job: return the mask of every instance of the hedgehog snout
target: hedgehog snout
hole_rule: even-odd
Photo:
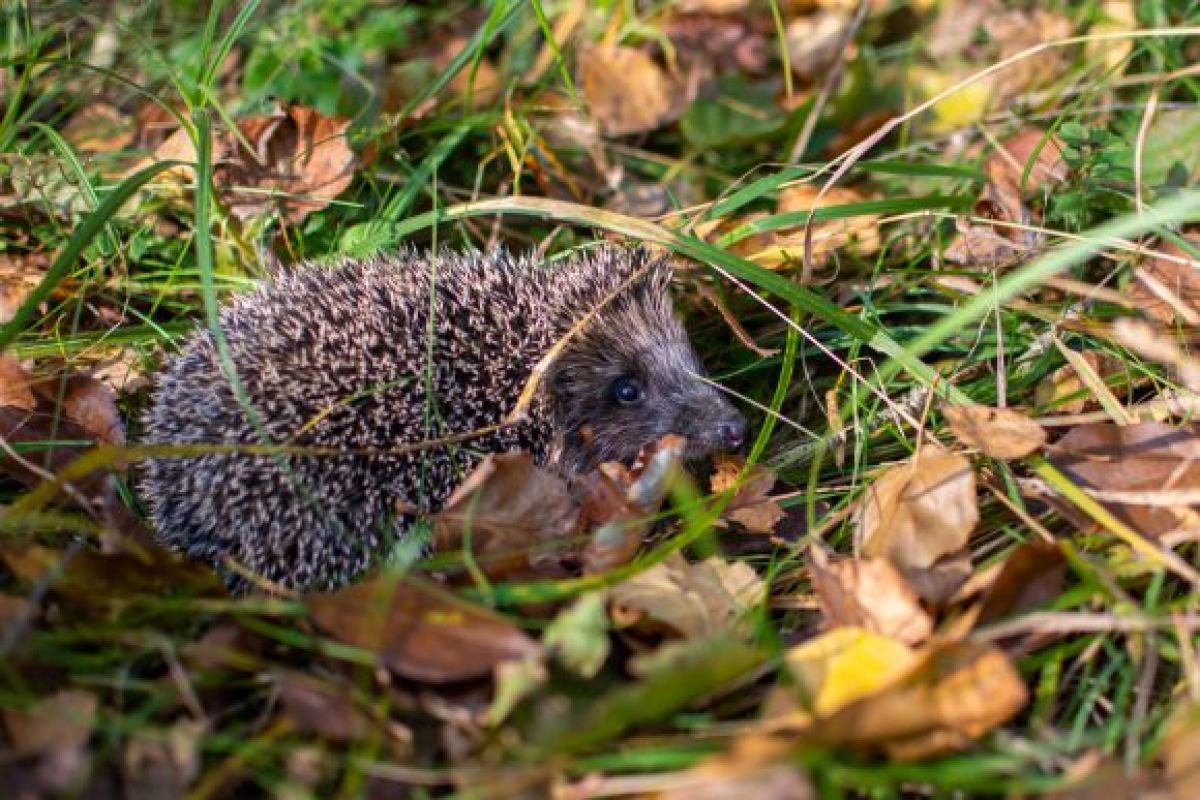
[[[720,395],[713,392],[686,406],[678,417],[677,431],[688,439],[690,455],[699,456],[718,450],[737,450],[745,441],[749,424],[742,414]]]

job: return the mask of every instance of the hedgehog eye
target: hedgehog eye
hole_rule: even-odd
[[[612,384],[610,390],[614,399],[621,404],[628,405],[635,403],[642,397],[642,389],[639,381],[635,378],[627,376],[623,376],[615,380]]]

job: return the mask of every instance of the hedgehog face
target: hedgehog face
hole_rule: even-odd
[[[737,449],[746,435],[746,420],[713,385],[703,380],[704,370],[672,310],[664,285],[656,282],[635,288],[630,295],[599,315],[564,351],[552,374],[551,385],[557,428],[563,434],[562,466],[578,471],[591,469],[607,460],[631,464],[642,448],[671,432],[686,437],[688,458],[699,458],[721,449]]]

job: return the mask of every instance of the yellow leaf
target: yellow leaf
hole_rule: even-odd
[[[788,666],[808,700],[813,713],[819,718],[828,716],[854,702],[876,694],[895,684],[904,677],[918,660],[913,650],[899,641],[857,627],[842,627],[830,631],[792,649],[785,657]]]

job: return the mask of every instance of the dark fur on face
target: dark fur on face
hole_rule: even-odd
[[[585,471],[607,461],[632,462],[642,448],[671,432],[687,439],[687,457],[697,458],[723,448],[736,448],[745,436],[746,422],[713,385],[701,379],[705,372],[673,310],[669,290],[671,270],[668,260],[639,250],[623,254],[626,260],[606,271],[614,285],[612,298],[569,341],[552,369],[549,388],[556,428],[562,437],[559,461],[567,471]],[[565,307],[579,308],[567,286]]]

